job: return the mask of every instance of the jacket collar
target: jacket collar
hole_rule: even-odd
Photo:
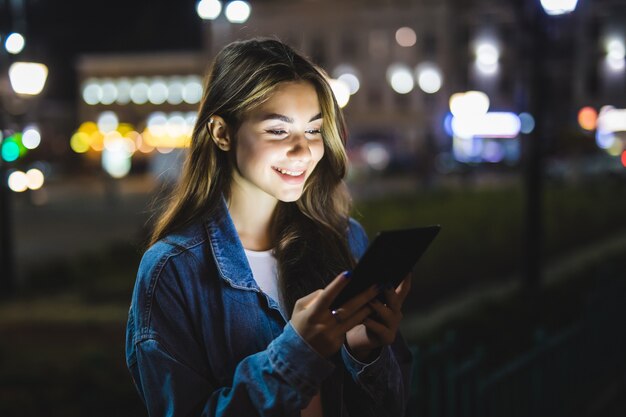
[[[205,220],[205,226],[216,264],[220,276],[235,288],[248,289],[259,291],[259,288],[253,277],[251,269],[245,255],[244,249],[226,205],[226,200],[222,198],[215,215],[210,217]]]

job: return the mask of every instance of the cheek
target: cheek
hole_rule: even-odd
[[[319,142],[310,147],[312,158],[315,162],[316,163],[320,161],[323,156],[325,151],[324,145],[322,141]]]

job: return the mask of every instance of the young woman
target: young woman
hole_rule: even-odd
[[[151,416],[353,416],[403,416],[407,402],[411,356],[398,331],[402,304],[411,284],[408,276],[398,288],[370,288],[335,310],[328,307],[350,278],[349,271],[367,246],[366,234],[358,223],[349,218],[349,200],[342,179],[346,171],[345,136],[342,113],[321,70],[277,40],[252,40],[230,44],[218,54],[206,79],[205,90],[182,178],[168,205],[158,221],[139,268],[128,318],[126,356],[133,380]],[[386,294],[386,305],[374,299],[380,290]]]

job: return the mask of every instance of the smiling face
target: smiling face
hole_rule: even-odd
[[[269,99],[259,106],[247,113],[236,134],[236,162],[237,168],[233,173],[233,181],[231,185],[253,202],[259,199],[273,199],[277,201],[290,202],[298,200],[302,194],[305,183],[324,154],[324,142],[321,134],[322,118],[316,90],[309,82],[284,82],[277,87]]]

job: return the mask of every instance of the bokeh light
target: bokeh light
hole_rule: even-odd
[[[30,95],[38,95],[44,88],[48,73],[48,68],[44,64],[29,62],[14,62],[9,69],[9,76],[12,88],[17,94]]]
[[[25,192],[28,188],[28,178],[25,172],[19,171],[14,171],[9,175],[8,180],[8,185],[11,190],[15,192]]]
[[[84,132],[79,131],[73,134],[70,140],[70,146],[73,151],[77,153],[84,153],[88,151],[90,147],[90,135]]]
[[[477,44],[475,51],[476,57],[476,65],[479,71],[485,75],[492,75],[497,72],[500,52],[496,44],[489,41],[482,41]]]
[[[417,38],[415,31],[409,27],[401,27],[396,31],[395,36],[396,41],[400,46],[405,47],[410,47],[416,44]]]
[[[440,90],[443,82],[443,76],[440,70],[435,64],[431,63],[422,63],[417,66],[415,71],[416,75],[417,83],[421,90],[429,94],[433,94]]]
[[[489,97],[484,92],[478,91],[469,91],[464,93],[456,93],[452,95],[449,101],[450,110],[455,117],[460,118],[467,118],[480,116],[486,114],[489,108],[490,102]]]
[[[130,98],[133,103],[140,105],[144,104],[148,102],[148,98],[149,86],[146,78],[140,77],[133,80],[132,85],[130,91]]]
[[[114,131],[118,128],[119,122],[117,115],[111,111],[106,111],[101,113],[99,117],[97,122],[97,126],[99,131],[105,134],[109,132]]]
[[[168,91],[167,102],[170,104],[177,105],[183,102],[183,96],[184,84],[181,77],[177,77],[175,76],[170,78],[168,81]]]
[[[103,96],[103,92],[101,87],[98,82],[94,79],[90,79],[85,82],[83,86],[82,95],[83,99],[87,104],[91,105],[95,105],[101,102]]]
[[[598,115],[595,109],[587,106],[580,109],[578,116],[578,122],[582,129],[589,131],[596,129]]]
[[[33,168],[26,172],[27,181],[27,185],[29,189],[34,190],[38,190],[43,186],[44,182],[44,174],[39,169]]]
[[[102,81],[101,86],[102,95],[100,101],[102,104],[109,105],[113,103],[117,100],[118,92],[117,87],[110,79],[106,79]]]
[[[41,135],[39,131],[36,127],[32,126],[27,126],[24,130],[22,137],[22,143],[26,148],[31,150],[36,148],[40,145],[41,141]]]
[[[394,91],[400,94],[406,94],[412,91],[414,87],[414,80],[410,69],[405,65],[396,63],[389,66],[387,70],[387,80]]]
[[[348,103],[350,98],[350,89],[348,85],[343,81],[335,79],[330,79],[329,82],[330,85],[338,104],[341,108],[345,107]]]
[[[115,81],[117,92],[117,96],[116,103],[124,105],[130,103],[131,99],[131,92],[132,84],[128,78],[121,78]]]
[[[220,0],[202,0],[196,4],[196,9],[197,13],[202,19],[207,20],[212,20],[216,19],[219,15],[221,11],[222,7]]]
[[[24,49],[25,45],[25,40],[23,36],[19,33],[14,32],[8,35],[5,42],[5,49],[11,54],[19,54]]]
[[[575,10],[578,0],[541,0],[542,7],[548,15],[560,15],[570,13]]]
[[[530,114],[525,112],[519,114],[520,124],[521,124],[520,128],[520,132],[525,134],[529,134],[530,133],[534,130],[535,126],[535,121],[534,117]]]
[[[250,15],[251,11],[250,6],[248,2],[239,0],[235,0],[228,3],[225,10],[225,14],[228,20],[232,23],[243,23],[247,21]]]
[[[185,81],[182,96],[184,101],[189,104],[195,104],[199,103],[202,97],[203,92],[202,83],[200,77],[196,76],[188,76]]]
[[[621,161],[623,166],[626,167],[626,151],[623,151],[621,157]]]
[[[148,91],[148,99],[150,103],[157,105],[165,103],[167,99],[168,95],[168,87],[163,79],[158,77],[152,79]]]
[[[7,138],[2,144],[1,153],[2,159],[7,162],[12,162],[18,159],[20,155],[20,149],[18,144],[13,141],[9,141]]]

